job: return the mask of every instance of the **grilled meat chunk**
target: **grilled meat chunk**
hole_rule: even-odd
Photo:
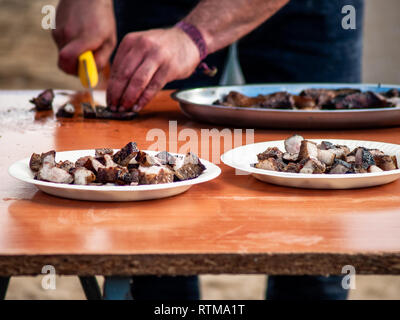
[[[333,165],[334,162],[336,157],[335,153],[330,150],[324,150],[318,149],[317,152],[317,159],[326,165],[329,166]]]
[[[69,184],[73,182],[73,176],[64,170],[56,167],[52,167],[48,165],[43,165],[39,170],[37,175],[37,179],[50,182],[59,183]]]
[[[70,103],[66,103],[59,108],[56,114],[56,117],[59,118],[73,118],[75,114],[75,107]]]
[[[102,157],[107,154],[108,155],[112,156],[114,153],[113,149],[107,148],[98,148],[100,149],[95,149],[95,155],[96,159],[98,157]]]
[[[334,164],[331,168],[329,172],[329,174],[344,174],[353,172],[353,170],[352,165],[342,160],[336,160]]]
[[[336,94],[334,90],[322,89],[317,89],[311,88],[313,89],[309,89],[303,90],[300,94],[300,96],[305,97],[309,97],[315,101],[316,105],[320,108],[327,103],[336,96]]]
[[[317,159],[318,157],[318,150],[317,145],[313,142],[306,140],[301,141],[301,142],[299,154],[299,160],[308,159],[308,158]]]
[[[105,154],[105,155],[98,157],[94,158],[98,161],[104,166],[107,167],[114,167],[118,166],[113,160],[111,155],[109,154]]]
[[[320,109],[320,108],[314,99],[308,96],[299,96],[293,95],[294,103],[295,101],[295,106],[297,109],[304,110],[316,110]]]
[[[372,173],[383,172],[383,170],[382,169],[375,165],[371,165],[368,169],[368,173]]]
[[[149,167],[139,166],[139,180],[140,184],[157,184],[170,183],[174,181],[174,172],[165,166],[153,166]]]
[[[45,165],[53,167],[56,166],[55,158],[56,154],[57,153],[53,150],[50,151],[45,153],[42,153],[41,156],[41,161],[43,166]]]
[[[93,172],[83,167],[77,167],[79,168],[72,169],[71,172],[74,178],[74,184],[79,185],[88,185],[92,183],[96,180],[96,177]]]
[[[126,121],[134,119],[137,115],[137,113],[135,112],[116,112],[110,111],[112,110],[107,107],[103,106],[96,106],[95,109],[95,117],[98,119],[118,120],[122,121]]]
[[[330,102],[324,106],[327,109],[339,109],[337,110],[346,109],[350,109],[373,108],[384,108],[393,107],[393,104],[391,103],[381,95],[377,93],[370,91],[364,92],[356,93],[348,95],[340,95],[331,100]]]
[[[129,172],[121,171],[118,175],[117,184],[122,185],[126,185],[135,186],[139,184],[139,175],[140,173],[138,169],[133,169],[131,170],[127,171]]]
[[[83,157],[78,159],[75,163],[75,167],[83,167],[91,171],[96,175],[99,169],[100,168],[104,168],[105,166],[97,160],[94,158],[90,156],[86,156],[88,157]]]
[[[286,139],[284,143],[286,152],[293,154],[298,154],[300,151],[301,144],[304,139],[302,136],[296,134]]]
[[[95,111],[90,103],[82,103],[81,105],[83,113],[83,117],[86,119],[96,119],[96,111]]]
[[[283,153],[276,147],[269,147],[263,152],[257,155],[258,160],[264,160],[270,158],[278,159],[282,159],[283,155]]]
[[[384,155],[378,155],[374,157],[374,161],[376,162],[376,166],[385,171],[395,170],[398,169],[397,164],[397,160],[396,156]]]
[[[40,154],[33,153],[30,159],[29,165],[31,170],[35,172],[37,172],[39,170],[42,163],[42,158]]]
[[[285,165],[280,161],[274,158],[267,158],[269,159],[259,160],[259,162],[254,165],[255,167],[255,168],[273,171],[280,171],[284,169]]]
[[[176,163],[177,157],[176,157],[172,155],[166,151],[165,151],[158,153],[155,157],[160,160],[161,164],[163,165],[167,165],[167,164],[172,166]]]
[[[322,141],[320,145],[318,145],[318,149],[324,150],[328,150],[336,148],[335,147],[333,143],[326,141]]]
[[[71,170],[75,168],[75,167],[74,163],[68,160],[64,161],[61,161],[56,164],[56,168],[57,167],[64,170],[69,173],[70,173]]]
[[[261,108],[282,109],[294,109],[295,105],[295,102],[293,96],[287,92],[277,92],[264,96],[260,105]]]
[[[296,162],[298,160],[299,154],[297,153],[291,153],[285,152],[282,157],[283,161],[288,162],[286,163],[291,162]]]
[[[360,147],[355,149],[355,165],[361,167],[366,170],[372,165],[374,165],[376,164],[372,155],[367,149]]]
[[[232,91],[221,100],[216,101],[214,104],[226,106],[239,107],[259,107],[262,101],[262,97],[261,95],[257,97],[249,97],[242,94],[236,91]]]
[[[139,151],[135,142],[130,142],[114,155],[113,158],[114,162],[122,166],[126,166],[138,155]]]
[[[177,158],[175,163],[173,166],[174,173],[176,178],[181,181],[186,180],[197,178],[199,176],[206,170],[206,167],[201,163],[199,158],[194,153],[188,152],[184,158]]]
[[[137,156],[136,158],[136,162],[141,166],[147,167],[156,166],[161,166],[162,164],[162,159],[157,158],[159,157],[154,157],[142,151],[140,151]]]
[[[38,97],[31,99],[30,102],[34,104],[37,111],[41,111],[52,110],[52,105],[55,95],[54,96],[54,91],[51,89],[47,89],[38,95]]]
[[[291,162],[289,163],[284,167],[282,171],[284,172],[293,173],[299,173],[301,165],[299,163],[295,163]]]
[[[303,160],[302,160],[300,164],[303,166],[299,172],[299,173],[310,174],[317,174],[324,173],[326,169],[326,168],[325,164],[321,162],[317,159],[313,158],[308,158]]]

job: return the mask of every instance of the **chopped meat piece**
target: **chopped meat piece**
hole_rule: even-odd
[[[384,155],[384,156],[379,155],[374,157],[374,161],[375,161],[377,166],[383,170],[385,171],[396,170],[397,168],[397,160],[395,156]]]
[[[306,96],[298,96],[294,95],[293,98],[297,109],[306,110],[313,110],[320,109],[316,102],[312,97]]]
[[[327,165],[330,166],[333,164],[336,156],[331,150],[324,150],[318,149],[317,152],[318,154],[317,159]]]
[[[96,117],[96,113],[91,104],[89,103],[82,103],[81,105],[83,112],[83,117],[87,119],[95,119]]]
[[[376,156],[381,156],[385,155],[384,152],[380,151],[382,150],[374,149],[367,149],[371,154],[371,155],[375,157]]]
[[[75,166],[76,167],[84,167],[85,163],[86,165],[87,160],[91,158],[90,156],[86,156],[82,157],[77,160],[76,159]]]
[[[96,181],[104,184],[108,183],[112,183],[123,182],[122,184],[127,184],[124,181],[124,176],[127,175],[126,179],[128,179],[129,173],[128,169],[124,167],[109,167],[105,168],[103,167],[98,169],[97,177]]]
[[[313,142],[306,140],[302,140],[301,143],[299,154],[299,160],[308,159],[308,158],[317,159],[318,155],[318,150],[317,145]]]
[[[300,170],[300,164],[291,162],[289,163],[284,167],[282,171],[285,172],[294,173],[298,173]]]
[[[108,107],[100,106],[96,106],[95,108],[96,112],[95,113],[95,117],[98,119],[121,120],[125,121],[134,119],[137,115],[137,113],[135,112],[115,112],[111,111]]]
[[[98,158],[96,157],[101,157],[107,154],[108,155],[112,156],[114,153],[113,149],[107,148],[98,148],[100,149],[95,149],[95,157]]]
[[[139,178],[140,184],[157,184],[170,183],[174,181],[174,172],[165,166],[155,166],[147,167],[139,166]]]
[[[64,170],[68,172],[71,172],[69,171],[75,168],[74,162],[73,164],[71,161],[67,160],[65,161],[61,161],[56,164],[56,168],[57,167]]]
[[[138,155],[139,151],[135,142],[130,142],[114,155],[113,158],[114,162],[122,166],[126,166]]]
[[[54,93],[52,89],[48,89],[40,93],[38,97],[31,99],[30,102],[34,104],[36,108],[37,111],[41,111],[52,110],[52,105],[54,98]]]
[[[262,97],[261,95],[257,97],[249,97],[235,91],[232,91],[221,100],[223,101],[216,101],[215,104],[218,104],[226,106],[241,107],[255,107],[260,106],[261,100],[262,102]]]
[[[282,158],[283,154],[277,147],[269,147],[263,152],[257,155],[258,160],[264,160],[269,158],[280,159]]]
[[[64,170],[56,167],[51,167],[47,165],[44,165],[38,172],[37,179],[50,182],[59,183],[69,184],[73,182],[73,176]]]
[[[339,95],[347,95],[357,93],[361,93],[361,90],[352,88],[339,88],[334,90],[336,95],[338,96]]]
[[[298,154],[300,151],[301,144],[304,139],[302,136],[296,134],[286,139],[284,143],[286,152],[293,154]]]
[[[133,169],[126,172],[122,170],[118,173],[117,182],[117,184],[135,186],[139,184],[139,175],[140,173],[138,169]]]
[[[262,160],[255,164],[255,168],[273,171],[281,171],[281,166],[278,160],[277,160],[273,158],[269,158],[269,159]]]
[[[55,158],[56,152],[53,150],[45,153],[43,153],[41,155],[41,160],[43,167],[44,165],[53,167],[56,165]]]
[[[331,168],[329,172],[329,174],[344,174],[353,172],[353,168],[352,168],[351,164],[341,160],[336,160],[334,164]]]
[[[317,89],[311,88],[313,89],[309,89],[303,90],[300,94],[300,96],[313,98],[312,99],[316,101],[316,105],[320,107],[324,105],[336,96],[336,94],[334,90],[322,89]]]
[[[277,92],[265,96],[264,95],[263,100],[260,105],[261,108],[282,109],[294,109],[295,105],[295,102],[293,96],[287,92]]]
[[[377,166],[376,165],[372,165],[368,168],[368,172],[371,173],[383,172],[383,170]]]
[[[359,166],[366,170],[370,167],[368,166],[374,165],[376,164],[372,155],[367,149],[360,147],[356,149],[355,156],[355,165],[358,166]]]
[[[75,107],[70,103],[66,103],[59,108],[56,114],[56,117],[59,118],[70,118],[74,117],[75,113]]]
[[[155,157],[159,159],[162,165],[164,165],[168,164],[173,166],[176,162],[176,157],[172,155],[166,151],[165,151],[158,153]]]
[[[31,170],[36,172],[37,171],[39,170],[42,163],[42,158],[40,154],[33,153],[30,159],[29,165]]]
[[[393,107],[393,104],[389,102],[381,95],[377,93],[370,91],[365,92],[357,93],[347,95],[340,95],[332,99],[330,103],[324,106],[328,109],[331,108],[340,110],[343,109],[350,109],[373,108],[384,108]]]
[[[154,157],[150,155],[145,152],[141,151],[140,150],[136,158],[136,162],[140,164],[140,166],[148,167],[155,166],[161,166],[162,164],[162,160],[156,157]]]
[[[201,162],[199,158],[194,154],[189,152],[185,156],[182,161],[178,157],[173,167],[176,178],[181,181],[186,180],[197,178],[199,176],[207,169]]]
[[[113,160],[110,154],[105,154],[105,155],[98,157],[94,158],[98,161],[104,166],[107,167],[114,167],[118,166]]]
[[[71,172],[74,178],[74,184],[79,185],[87,185],[93,183],[96,179],[96,177],[93,172],[83,167],[79,167],[72,170]]]
[[[383,94],[386,98],[396,98],[400,97],[400,91],[398,89],[394,88],[387,91],[387,92]]]
[[[340,159],[344,160],[346,157],[350,152],[349,148],[347,146],[335,145],[334,148],[328,150],[334,153],[336,157],[336,159]]]
[[[348,163],[355,163],[355,159],[356,159],[355,155],[349,155],[345,156],[345,161]]]
[[[105,166],[99,162],[99,161],[92,157],[87,157],[86,161],[82,166],[91,171],[95,174],[97,174],[99,169],[102,168],[106,167]],[[77,165],[76,163],[76,167],[81,167]],[[79,162],[79,159],[78,160]]]
[[[335,147],[333,143],[326,141],[322,141],[320,145],[318,145],[318,148],[322,150],[325,150],[334,149]]]
[[[285,152],[283,155],[282,159],[286,162],[296,162],[298,160],[299,154],[297,153],[291,153]]]
[[[224,97],[222,101],[217,101],[214,103],[226,106],[243,107],[256,107],[278,109],[291,109],[295,107],[295,104],[293,96],[287,92],[278,92],[266,95],[260,95],[256,97],[249,97],[235,91],[231,91],[229,94]]]
[[[326,168],[325,164],[314,158],[303,159],[302,162],[303,166],[299,172],[299,173],[310,174],[317,174],[324,173],[326,169]]]

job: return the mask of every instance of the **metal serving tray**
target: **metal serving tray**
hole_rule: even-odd
[[[347,129],[382,127],[396,126],[400,125],[400,107],[390,108],[345,110],[320,110],[314,111],[292,110],[285,110],[254,108],[233,107],[213,105],[214,102],[233,90],[249,96],[256,96],[260,94],[268,94],[279,91],[286,91],[293,94],[299,94],[303,89],[312,88],[326,88],[330,89],[345,88],[357,88],[364,91],[384,92],[392,88],[400,88],[399,85],[358,84],[338,83],[332,84],[310,83],[302,84],[265,84],[234,86],[228,86],[208,87],[178,91],[172,94],[172,98],[178,101],[181,109],[185,115],[193,120],[236,127],[275,129]]]

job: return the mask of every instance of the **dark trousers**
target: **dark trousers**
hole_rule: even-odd
[[[266,295],[267,300],[345,300],[348,295],[348,290],[343,289],[341,284],[342,276],[332,276],[328,277],[318,276],[269,276]],[[131,290],[133,299],[138,300],[198,300],[200,297],[198,277],[194,276],[185,277],[181,276],[176,277],[134,276]]]

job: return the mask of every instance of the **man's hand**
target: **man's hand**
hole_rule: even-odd
[[[188,35],[178,28],[174,28],[167,29],[154,29],[149,31],[139,32],[134,32],[126,35],[118,49],[111,71],[111,75],[107,91],[107,103],[113,111],[117,111],[121,112],[131,110],[136,111],[140,111],[168,82],[189,77],[194,71],[200,62],[200,55],[198,49]]]
[[[59,68],[69,74],[76,75],[77,71],[77,64],[79,55],[88,50],[92,50],[98,67],[100,69],[104,68],[107,64],[112,53],[116,45],[116,28],[112,0],[61,0],[58,6],[56,20],[57,24],[56,28],[53,32],[53,37],[59,49]]]

